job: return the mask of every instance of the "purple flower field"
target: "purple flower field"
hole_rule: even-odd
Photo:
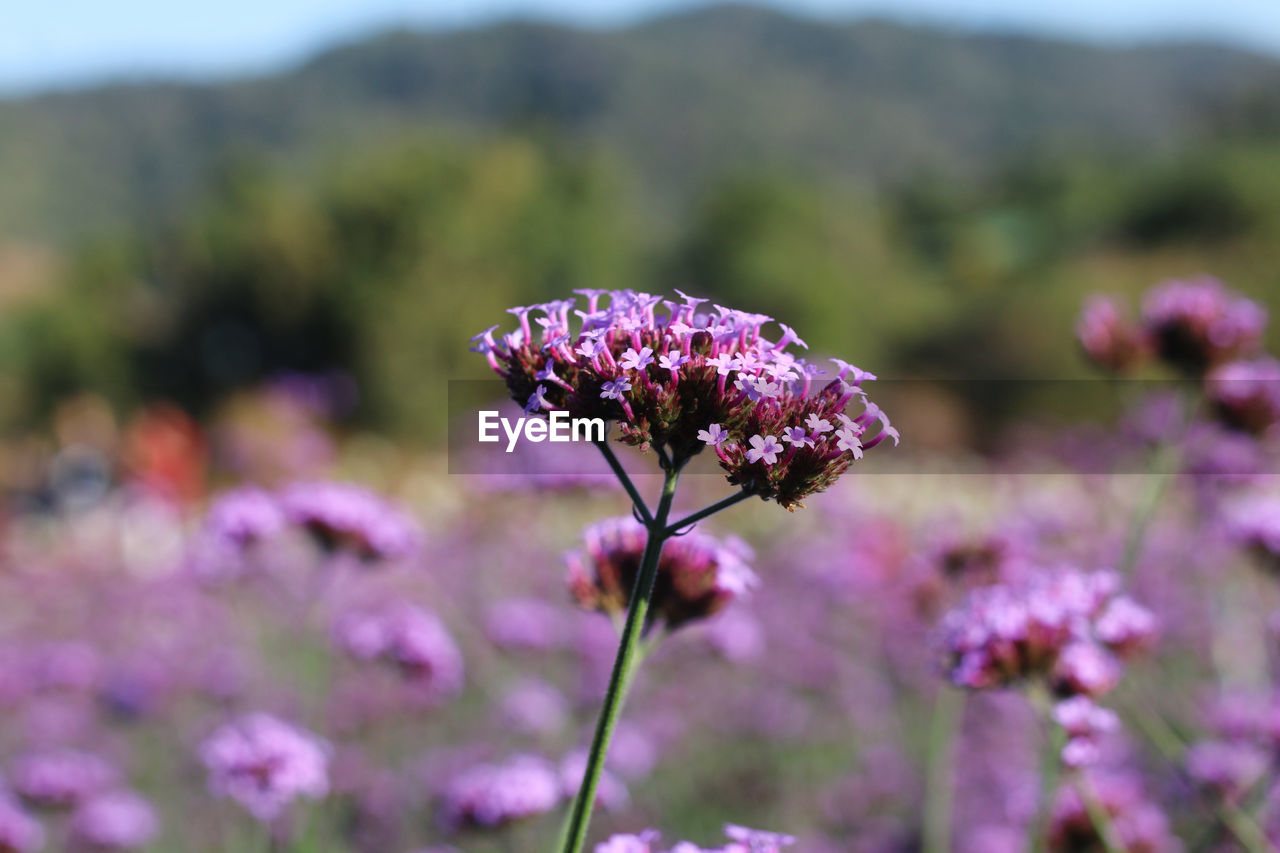
[[[175,462],[138,467],[157,476],[117,476],[90,502],[70,483],[4,517],[0,609],[0,851],[246,851],[712,853],[1021,853],[1025,851],[1270,851],[1280,844],[1280,499],[1271,470],[1280,415],[1279,366],[1260,349],[1266,310],[1211,279],[1155,285],[1135,311],[1106,296],[1088,301],[1077,326],[1081,352],[1106,376],[1144,368],[1178,377],[1181,394],[1136,393],[1119,422],[1091,424],[1110,453],[1143,460],[1142,473],[1099,474],[1093,456],[1076,471],[1028,473],[994,458],[945,465],[917,456],[877,403],[875,375],[845,362],[812,356],[796,331],[767,317],[687,298],[601,291],[525,309],[472,342],[530,417],[558,411],[607,421],[610,437],[580,451],[582,475],[445,475],[441,460],[366,441],[330,440],[321,406],[276,385],[265,392],[290,428],[274,432],[254,418],[214,438],[226,447],[268,446],[271,474],[246,464],[239,478],[183,494],[181,424],[157,415],[148,435],[168,438]],[[724,476],[678,477],[701,454]],[[1074,447],[1082,424],[1040,441]]]

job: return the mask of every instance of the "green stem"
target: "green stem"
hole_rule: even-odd
[[[951,834],[951,821],[954,787],[954,739],[963,714],[965,693],[944,684],[936,696],[930,731],[924,810],[923,853],[949,853]]]
[[[709,516],[751,497],[754,493],[746,488],[731,496],[691,514],[668,526],[664,532],[666,536],[673,536],[693,524]]]
[[[653,525],[653,518],[645,502],[627,473],[614,453],[607,438],[595,442],[612,470],[628,494],[636,510],[640,513],[643,523],[647,525]]]
[[[1036,814],[1031,824],[1027,847],[1033,853],[1039,853],[1045,850],[1054,796],[1057,790],[1061,764],[1061,750],[1065,743],[1065,731],[1049,722],[1047,712],[1040,715],[1048,724],[1041,759],[1039,797]],[[1040,703],[1036,703],[1038,711]]]
[[[1098,797],[1090,781],[1082,771],[1076,774],[1077,789],[1092,824],[1107,853],[1127,853],[1127,849],[1117,837],[1111,817]]]
[[[655,582],[662,547],[667,537],[667,523],[679,475],[679,469],[669,467],[665,473],[664,487],[652,524],[648,526],[648,537],[607,691],[592,741],[582,783],[574,801],[562,849],[564,853],[581,853],[585,846],[588,827],[608,749],[630,682]]]
[[[1153,454],[1147,478],[1147,487],[1134,511],[1126,539],[1120,563],[1120,574],[1127,576],[1132,573],[1141,554],[1148,530],[1163,501],[1179,459],[1179,454],[1173,444],[1165,442]]]

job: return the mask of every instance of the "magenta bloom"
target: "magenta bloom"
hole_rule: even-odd
[[[319,482],[294,484],[285,490],[281,498],[284,511],[290,522],[304,528],[327,551],[351,553],[368,563],[386,560],[408,559],[416,554],[421,544],[422,535],[419,526],[408,514],[367,489],[348,483]]]
[[[638,835],[630,834],[623,834],[615,835],[607,840],[596,845],[593,853],[658,853],[654,846],[660,836],[655,830],[646,830]]]
[[[322,799],[329,791],[328,766],[331,749],[327,742],[303,730],[294,727],[266,713],[253,713],[240,718],[218,729],[200,747],[200,757],[209,773],[209,789],[216,796],[228,796],[236,801],[258,820],[271,821],[280,814],[297,798]]]
[[[1227,508],[1224,513],[1226,533],[1235,543],[1254,552],[1272,567],[1280,566],[1280,498],[1261,495],[1244,497]]]
[[[1182,849],[1172,832],[1165,815],[1148,799],[1141,780],[1136,775],[1087,771],[1087,778],[1101,809],[1106,813],[1119,844],[1130,853],[1161,853]],[[1058,853],[1106,848],[1076,785],[1067,784],[1060,788],[1052,810],[1048,842],[1048,850]]]
[[[1268,356],[1247,360],[1233,361],[1214,368],[1206,375],[1205,386],[1206,396],[1220,422],[1230,429],[1256,436],[1264,435],[1271,431],[1280,419],[1280,362]]]
[[[1123,316],[1115,300],[1107,296],[1095,295],[1088,298],[1076,326],[1076,334],[1082,349],[1091,361],[1106,370],[1120,372],[1133,366],[1145,355],[1146,343],[1136,325]]]
[[[255,487],[243,487],[223,494],[211,504],[202,528],[192,541],[191,569],[200,577],[210,580],[238,577],[249,570],[252,550],[280,533],[287,524],[283,510],[274,495]]]
[[[1121,674],[1120,656],[1148,644],[1155,630],[1155,621],[1146,610],[1119,593],[1117,577],[1107,572],[1064,571],[1031,575],[1023,582],[990,585],[973,590],[960,607],[947,614],[940,625],[949,678],[958,685],[976,689],[1005,686],[1040,678],[1061,696],[1099,695],[1113,688]]]
[[[1057,704],[1053,711],[1053,719],[1066,731],[1068,739],[1062,750],[1062,759],[1067,766],[1078,767],[1094,763],[1099,756],[1098,739],[1101,735],[1114,731],[1119,727],[1119,719],[1112,710],[1099,706],[1086,695],[1077,695]]]
[[[71,807],[88,797],[114,785],[119,780],[119,774],[115,767],[98,756],[69,749],[62,749],[48,752],[32,753],[19,758],[11,767],[10,780],[13,790],[26,801],[39,806],[54,808]]]
[[[720,540],[698,531],[669,540],[662,551],[645,631],[660,621],[670,630],[692,621],[708,617],[755,588],[760,582],[745,562],[750,556],[750,549],[738,539]],[[584,608],[615,614],[626,613],[635,580],[638,575],[646,540],[645,527],[629,516],[600,521],[584,530],[585,550],[566,554],[569,587],[576,601]]]
[[[783,849],[795,845],[796,839],[789,835],[754,829],[727,823],[723,829],[730,843],[718,848],[703,848],[686,840],[673,845],[666,853],[782,853]],[[649,829],[637,835],[627,834],[616,835],[595,847],[595,853],[660,853],[657,845],[660,835],[656,830]]]
[[[464,667],[461,653],[443,624],[435,616],[409,603],[398,602],[374,611],[353,611],[340,618],[334,628],[338,645],[355,658],[368,661],[377,660],[391,665],[410,682],[428,689],[435,696],[453,695],[463,687]]]
[[[1253,301],[1231,293],[1219,280],[1205,277],[1188,281],[1170,281],[1149,289],[1143,300],[1143,325],[1158,356],[1170,364],[1197,376],[1213,366],[1255,353],[1260,345],[1267,318],[1266,310]]]
[[[17,803],[0,792],[0,851],[7,853],[33,853],[44,847],[45,833],[41,824]]]
[[[465,771],[449,784],[443,796],[443,818],[446,824],[454,829],[466,826],[493,827],[523,818],[545,813],[555,808],[562,801],[562,784],[555,767],[543,759],[529,755],[518,755],[501,764],[480,764]]]
[[[573,299],[511,310],[520,320],[520,330],[495,338],[496,326],[474,337],[474,347],[505,380],[512,398],[522,405],[538,392],[539,378],[551,368],[561,383],[545,386],[546,407],[567,411],[571,417],[598,417],[618,422],[624,443],[664,449],[678,466],[711,445],[731,483],[791,509],[801,505],[802,498],[829,487],[864,450],[898,434],[860,386],[874,376],[838,360],[836,375],[814,384],[826,372],[787,350],[804,342],[787,326],[776,341],[763,333],[771,318],[715,305],[711,313],[698,310],[703,300],[685,296],[681,302],[626,290],[609,292],[607,306],[600,305],[604,291],[583,291],[589,302],[576,331],[569,317]],[[795,431],[789,448],[778,437],[811,422],[828,426],[842,416],[850,421],[841,435],[816,430],[802,439]],[[851,419],[843,413],[855,401],[863,410]],[[537,319],[538,335],[529,319],[534,311],[546,315]]]
[[[159,822],[154,809],[146,800],[134,793],[126,791],[115,791],[93,797],[79,806],[71,818],[70,835],[78,847],[96,851],[125,851],[136,850],[146,846],[158,832]]]
[[[250,486],[232,490],[221,495],[211,504],[205,519],[205,529],[209,535],[240,547],[245,547],[270,538],[281,532],[286,524],[285,514],[275,496],[260,488]]]

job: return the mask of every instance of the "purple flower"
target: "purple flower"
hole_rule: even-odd
[[[420,547],[422,537],[420,528],[410,516],[367,489],[348,483],[321,482],[294,484],[285,490],[281,499],[287,519],[310,533],[326,550],[351,552],[366,562],[407,559],[415,555]]]
[[[1245,742],[1205,741],[1192,746],[1187,752],[1185,760],[1188,775],[1200,785],[1221,797],[1234,798],[1244,794],[1267,772],[1269,763],[1266,751],[1258,745]]]
[[[531,734],[549,734],[563,729],[570,719],[569,703],[560,691],[547,682],[532,678],[525,678],[514,684],[506,693],[501,702],[500,715],[504,724],[514,730]]]
[[[626,378],[621,378],[616,381],[602,383],[600,396],[604,399],[622,400],[622,395],[626,392],[630,391],[632,387],[631,383]]]
[[[209,790],[216,796],[228,796],[237,802],[259,821],[268,822],[273,820],[298,798],[323,799],[329,792],[328,764],[331,749],[328,743],[306,731],[296,728],[268,714],[259,712],[246,715],[218,729],[200,746],[200,757],[209,773]]]
[[[784,429],[783,436],[783,440],[791,444],[796,448],[811,447],[815,446],[815,442],[810,437],[804,427],[792,427]]]
[[[672,353],[674,354],[660,356],[658,360],[660,368],[668,370],[674,375],[678,373],[680,368],[691,360],[689,356],[679,353]]]
[[[1113,652],[1098,631],[1098,623],[1116,601],[1125,600],[1118,593],[1114,574],[1063,571],[1034,573],[1016,583],[993,584],[972,590],[960,607],[947,614],[940,625],[941,639],[948,656],[948,674],[954,684],[977,689],[1010,685],[1030,679],[1041,679],[1063,697],[1082,693],[1095,696],[1110,690],[1121,676],[1121,663],[1115,652],[1129,649],[1132,636],[1116,627],[1129,619],[1122,614],[1102,622],[1110,640],[1121,640]],[[1154,623],[1143,627],[1154,630]]]
[[[1149,289],[1143,300],[1143,324],[1159,357],[1175,367],[1197,375],[1215,365],[1252,354],[1258,350],[1267,320],[1266,310],[1256,303],[1232,293],[1219,280],[1206,277],[1188,281],[1170,281]]]
[[[1100,755],[1097,739],[1102,734],[1114,731],[1119,727],[1119,719],[1111,710],[1098,706],[1086,695],[1077,695],[1057,704],[1053,711],[1053,718],[1065,731],[1068,737],[1061,754],[1064,764],[1070,767],[1081,767],[1096,762]]]
[[[339,619],[335,627],[337,643],[355,658],[368,661],[377,660],[391,665],[408,681],[427,690],[433,696],[438,697],[455,694],[463,687],[464,671],[462,655],[449,633],[435,616],[411,604],[397,602],[377,610],[349,612]]]
[[[1210,370],[1205,379],[1205,394],[1220,423],[1230,429],[1253,436],[1262,436],[1270,433],[1280,420],[1280,362],[1268,356],[1253,359],[1229,362]]]
[[[1263,495],[1251,495],[1240,499],[1227,507],[1224,513],[1224,524],[1228,537],[1237,544],[1252,550],[1266,559],[1268,565],[1280,565],[1280,498]]]
[[[499,600],[488,607],[485,622],[485,632],[491,642],[502,648],[511,649],[546,650],[563,646],[567,640],[567,630],[562,609],[540,599],[529,598]]]
[[[285,515],[277,499],[270,492],[251,486],[236,489],[222,494],[211,504],[205,520],[205,530],[208,535],[233,544],[238,547],[245,547],[273,537],[284,529],[286,522]]]
[[[658,575],[645,627],[646,633],[660,620],[670,629],[712,615],[756,587],[759,581],[746,563],[751,551],[738,540],[730,539],[723,542],[699,531],[668,540],[659,560]],[[581,607],[613,614],[626,612],[645,548],[646,534],[644,527],[629,516],[601,521],[588,527],[583,533],[586,549],[566,554],[569,588]]]
[[[40,823],[4,794],[0,792],[0,851],[7,853],[34,853],[44,847],[45,833]]]
[[[1120,848],[1138,853],[1181,850],[1181,845],[1171,832],[1166,817],[1146,796],[1141,778],[1135,775],[1089,770],[1083,775],[1096,800],[1098,807],[1106,816]],[[1059,790],[1052,809],[1047,848],[1052,853],[1068,853],[1080,850],[1103,849],[1107,846],[1099,836],[1096,822],[1081,796],[1079,785],[1062,785]]]
[[[525,414],[530,414],[542,411],[551,411],[555,407],[546,399],[546,386],[539,384],[534,392],[530,397],[524,408]]]
[[[82,800],[115,784],[120,776],[115,767],[96,755],[67,749],[53,751],[27,754],[14,762],[10,774],[10,781],[15,792],[25,800],[39,806],[59,808],[73,806]]]
[[[748,441],[751,449],[746,452],[746,460],[753,463],[762,461],[767,465],[775,465],[778,460],[777,454],[783,450],[783,446],[776,437],[771,435],[767,436],[753,435]]]
[[[1145,354],[1147,346],[1141,332],[1135,325],[1124,318],[1116,301],[1109,297],[1094,295],[1087,300],[1076,327],[1076,334],[1082,348],[1089,359],[1105,370],[1120,372],[1134,366]]]
[[[144,847],[157,835],[159,823],[155,810],[145,799],[130,791],[115,791],[93,797],[79,806],[71,818],[69,832],[76,846],[95,851],[129,851]]]
[[[735,843],[728,846],[725,852],[732,851],[736,853],[780,853],[784,847],[789,847],[795,844],[796,840],[793,836],[749,828],[732,824],[726,824],[724,831],[726,836]]]
[[[821,435],[833,431],[834,428],[831,422],[821,417],[815,413],[810,413],[804,422],[809,431],[817,435]]]
[[[473,766],[452,780],[443,794],[443,818],[448,827],[459,828],[466,826],[495,827],[512,821],[545,813],[555,808],[562,800],[562,785],[559,775],[549,762],[532,755],[518,755],[501,764],[484,764]]]
[[[729,433],[719,424],[710,424],[707,429],[699,431],[697,437],[699,440],[710,446],[717,446],[725,442],[729,438]]]
[[[621,834],[615,835],[595,846],[594,853],[658,853],[654,847],[660,836],[655,830],[646,830],[637,835],[631,834]]]
[[[841,361],[839,376],[823,385],[814,383],[822,371],[784,351],[792,343],[804,345],[795,330],[783,325],[783,336],[774,345],[761,330],[772,318],[719,306],[707,314],[696,314],[690,302],[676,303],[655,296],[623,290],[590,295],[588,311],[575,311],[583,322],[576,334],[561,320],[548,324],[539,341],[526,326],[528,310],[543,310],[560,318],[563,308],[520,309],[521,332],[484,352],[514,399],[524,405],[552,366],[559,381],[545,389],[546,402],[574,417],[598,417],[618,423],[622,443],[664,449],[678,465],[712,445],[730,484],[791,509],[801,506],[805,496],[827,489],[865,451],[898,434],[860,386],[875,376]],[[804,445],[809,453],[782,456],[773,451],[765,465],[746,447],[750,436],[776,436],[784,424],[826,425],[810,432]],[[856,401],[865,409],[849,420],[857,425],[842,438],[829,434],[837,416]],[[671,373],[672,382],[638,381],[634,387],[627,377],[652,365],[656,352],[660,368]],[[699,437],[710,423],[720,424],[728,437],[716,443]],[[656,314],[657,306],[667,306],[669,314]]]
[[[641,370],[654,363],[653,354],[653,349],[649,347],[643,347],[638,352],[633,348],[628,348],[619,361],[619,366],[626,370]]]

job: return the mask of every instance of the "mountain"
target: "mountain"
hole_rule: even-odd
[[[211,170],[230,158],[249,155],[304,170],[396,134],[429,132],[455,135],[528,130],[610,153],[655,200],[678,203],[726,171],[767,168],[816,179],[877,185],[911,175],[972,175],[1026,153],[1095,151],[1144,156],[1191,143],[1206,132],[1206,115],[1280,87],[1280,61],[1230,48],[1192,44],[1109,48],[1012,35],[978,35],[877,21],[823,22],[754,7],[720,6],[667,16],[609,32],[518,21],[449,32],[395,31],[323,52],[299,67],[271,76],[206,84],[130,83],[0,102],[0,235],[37,241],[66,240],[163,217],[192,202]]]

